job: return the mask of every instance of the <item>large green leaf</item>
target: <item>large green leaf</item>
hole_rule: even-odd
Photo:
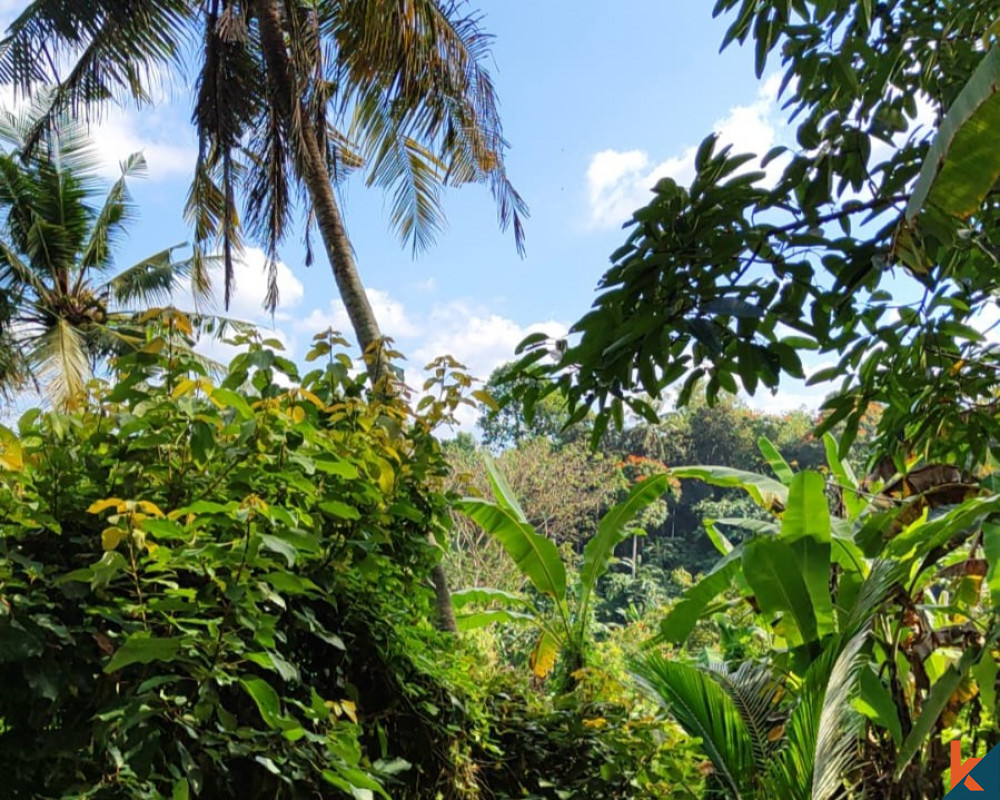
[[[813,471],[806,471],[795,474],[790,483],[786,503],[786,508],[782,516],[781,539],[789,543],[808,538],[820,543],[830,544],[831,538],[831,519],[825,492],[826,484],[822,475]]]
[[[483,606],[492,606],[496,603],[502,603],[506,607],[493,607],[456,614],[456,621],[460,631],[485,627],[495,623],[524,622],[538,622],[538,613],[529,602],[514,594],[497,589],[482,587],[477,587],[453,592],[451,596],[453,608],[458,611],[471,604],[477,604]]]
[[[488,478],[493,491],[496,503],[503,508],[509,510],[521,523],[527,523],[527,519],[515,495],[495,461],[487,452],[484,456],[484,462],[487,469]]]
[[[996,682],[1000,668],[996,660],[991,653],[986,653],[971,671],[979,686],[982,707],[992,715],[996,714]]]
[[[875,671],[870,668],[865,668],[860,672],[859,681],[860,690],[858,695],[852,702],[855,708],[874,723],[889,732],[897,747],[902,743],[902,729],[898,711],[889,689],[882,683]]]
[[[664,474],[646,478],[633,486],[625,500],[608,510],[599,522],[597,534],[589,540],[584,550],[579,579],[581,591],[580,602],[580,622],[586,621],[590,598],[598,579],[604,574],[616,546],[630,535],[630,525],[639,512],[662,497],[670,488],[670,475]]]
[[[688,734],[699,739],[715,770],[715,774],[726,786],[730,796],[738,800],[752,783],[755,775],[753,742],[745,723],[732,699],[710,675],[695,667],[665,659],[660,654],[651,654],[634,666],[634,673],[640,685],[665,708]]]
[[[15,433],[5,426],[0,425],[0,470],[19,471],[23,468],[23,462],[22,449],[19,441]]]
[[[758,440],[758,447],[771,468],[772,471],[781,483],[787,486],[791,481],[794,475],[793,471],[778,449],[767,437],[761,436]]]
[[[982,525],[983,539],[983,548],[988,564],[987,583],[992,603],[995,608],[1000,607],[1000,524],[986,522]]]
[[[783,515],[780,539],[790,546],[796,557],[796,564],[808,590],[817,627],[817,634],[820,638],[834,630],[833,606],[829,588],[831,552],[831,519],[825,491],[826,484],[822,475],[812,471],[805,471],[794,475],[790,483],[786,509]]]
[[[823,441],[829,468],[836,481],[840,491],[843,505],[849,519],[854,519],[862,513],[868,505],[867,501],[859,491],[857,478],[850,464],[841,459],[839,453],[839,446],[835,438],[829,432],[823,435]]]
[[[743,574],[752,589],[763,612],[769,614],[782,614],[785,624],[784,636],[793,646],[816,640],[818,632],[816,618],[811,597],[796,553],[788,543],[779,539],[758,538],[744,545],[742,557]]]
[[[950,665],[945,672],[933,685],[923,703],[921,712],[898,752],[896,770],[897,779],[936,727],[941,715],[964,678],[982,657],[993,658],[990,651],[1000,632],[1000,628],[994,626],[983,645],[966,648],[956,664]]]
[[[889,543],[889,552],[898,557],[912,554],[923,555],[938,547],[947,543],[952,537],[977,525],[987,516],[1000,511],[1000,495],[972,498],[944,514],[929,521],[921,519],[909,526]]]
[[[499,602],[511,607],[531,607],[529,602],[515,594],[498,589],[487,587],[474,587],[451,592],[452,606],[457,610],[462,608],[471,603],[477,603],[483,605],[488,605]]]
[[[679,644],[683,643],[694,629],[709,603],[731,586],[740,570],[742,547],[737,547],[717,563],[714,568],[696,584],[685,591],[681,598],[660,625],[660,633],[657,639]]]
[[[145,633],[137,633],[130,636],[114,654],[104,669],[104,673],[111,673],[135,663],[148,664],[156,661],[169,662],[174,660],[179,653],[183,637],[153,637]]]
[[[456,624],[459,631],[465,631],[487,627],[494,624],[513,623],[532,623],[537,621],[535,615],[518,612],[507,609],[490,609],[474,612],[456,614]]]
[[[746,491],[757,504],[768,510],[773,510],[784,506],[787,496],[787,488],[776,480],[750,472],[721,466],[699,466],[672,467],[669,472],[676,478],[699,480],[714,486],[725,488],[738,488]]]
[[[456,503],[456,509],[467,516],[482,527],[484,531],[496,538],[524,575],[528,578],[538,591],[561,603],[566,599],[566,573],[556,545],[550,540],[540,535],[529,525],[517,517],[514,510],[478,498],[467,498]]]
[[[906,219],[912,221],[929,204],[951,216],[965,218],[974,214],[981,206],[987,194],[1000,178],[1000,149],[996,144],[996,132],[1000,127],[1000,94],[996,91],[1000,80],[1000,48],[994,46],[985,56],[948,111],[926,157],[906,209]]]
[[[964,665],[960,662],[959,666],[949,666],[944,674],[935,683],[923,704],[920,715],[904,740],[897,757],[896,774],[897,780],[935,728],[940,717],[971,664]]]
[[[295,726],[294,722],[282,714],[281,703],[279,695],[267,681],[256,677],[240,678],[240,683],[256,705],[263,721],[271,728],[277,730],[286,730]]]

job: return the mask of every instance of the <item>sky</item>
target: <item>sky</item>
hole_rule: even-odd
[[[472,0],[493,40],[492,69],[508,142],[507,173],[532,210],[526,225],[527,256],[519,258],[511,232],[500,232],[489,190],[481,185],[447,190],[443,202],[449,222],[433,247],[416,257],[389,229],[389,199],[355,179],[343,186],[341,200],[360,271],[381,327],[405,355],[408,379],[435,356],[450,353],[481,378],[512,357],[517,342],[536,330],[560,336],[589,309],[610,254],[626,239],[621,225],[648,200],[650,187],[663,175],[690,181],[695,147],[714,129],[741,151],[763,153],[781,140],[784,120],[776,102],[777,74],[754,79],[751,51],[737,46],[718,52],[727,21],[711,18],[711,2],[622,0],[612,5],[583,1]],[[159,106],[108,112],[91,127],[108,180],[117,176],[119,161],[140,150],[149,164],[148,176],[130,187],[140,212],[119,252],[122,267],[191,236],[181,213],[197,149],[189,119],[191,90],[180,84],[168,88]],[[281,248],[280,305],[273,319],[262,307],[265,283],[263,253],[249,248],[237,276],[237,293],[228,314],[272,329],[294,359],[303,359],[313,335],[331,326],[348,333],[350,329],[323,254],[307,269],[300,231],[295,231]],[[759,395],[748,402],[771,411],[818,404],[825,390],[794,385],[776,396]],[[0,23],[7,23],[27,3],[0,0]],[[230,351],[214,343],[206,349],[223,359]],[[182,308],[189,298],[175,297]]]

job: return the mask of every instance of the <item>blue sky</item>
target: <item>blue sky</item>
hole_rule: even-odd
[[[510,148],[507,171],[532,210],[527,226],[527,258],[518,258],[511,233],[498,230],[493,202],[485,187],[468,187],[445,194],[447,226],[435,246],[415,259],[389,230],[387,199],[355,180],[344,187],[342,198],[361,273],[385,333],[410,357],[408,372],[443,352],[455,355],[481,377],[512,355],[514,344],[534,329],[560,333],[588,309],[611,252],[625,239],[620,226],[648,196],[648,188],[663,174],[687,180],[694,148],[714,127],[740,149],[762,153],[780,138],[781,116],[774,102],[775,77],[760,84],[753,76],[751,51],[737,47],[718,53],[727,22],[711,18],[711,3],[622,0],[610,6],[593,2],[479,0],[486,29],[495,35],[492,66]],[[140,149],[149,163],[149,177],[131,186],[141,213],[120,253],[123,266],[189,236],[181,212],[195,153],[188,88],[176,85],[159,107],[110,113],[94,126],[95,142],[111,178],[117,161]],[[282,303],[273,321],[260,307],[264,284],[261,253],[250,250],[237,277],[237,293],[231,314],[274,327],[295,359],[304,356],[312,334],[331,325],[349,331],[324,257],[306,269],[301,236],[296,233],[282,247]],[[795,387],[776,400],[766,396],[753,402],[770,408],[796,406],[816,395]],[[0,13],[15,14],[25,3],[0,0]]]

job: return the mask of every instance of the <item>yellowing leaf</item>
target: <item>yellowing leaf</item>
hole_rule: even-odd
[[[160,518],[164,517],[163,512],[153,503],[149,501],[141,500],[137,502],[137,506],[141,512],[156,517]]]
[[[106,551],[114,550],[128,534],[126,530],[114,526],[105,529],[101,534],[102,548]]]
[[[304,421],[306,416],[305,411],[301,406],[294,406],[290,411],[290,415],[294,423],[298,424]]]
[[[0,468],[11,471],[20,471],[23,467],[23,459],[21,446],[14,432],[0,424]]]
[[[117,498],[109,498],[96,501],[88,508],[88,513],[93,514],[99,514],[110,508],[114,508],[118,512],[125,510],[125,503],[121,500]]]
[[[490,393],[485,390],[476,390],[471,393],[471,396],[486,406],[489,410],[494,411],[499,410],[499,405]]]
[[[188,336],[193,336],[193,327],[188,316],[182,312],[178,311],[175,308],[170,315],[170,320],[175,327],[182,333]]]
[[[197,385],[195,381],[189,378],[185,378],[179,382],[179,383],[171,393],[171,398],[175,400],[180,398],[192,391]]]
[[[323,401],[313,393],[305,389],[299,389],[298,393],[301,398],[311,403],[319,409],[323,409],[324,405]]]
[[[539,679],[545,679],[554,667],[559,650],[559,642],[549,632],[545,631],[540,636],[530,656],[529,664],[535,677]]]
[[[377,481],[381,490],[386,494],[390,494],[394,488],[396,475],[392,465],[386,460],[380,459],[378,464],[379,468],[379,473]]]
[[[356,704],[349,700],[344,700],[340,702],[340,706],[343,712],[353,723],[357,724],[358,720],[356,710]]]
[[[166,346],[165,340],[161,338],[156,338],[142,348],[139,352],[147,354],[158,354],[164,350]]]

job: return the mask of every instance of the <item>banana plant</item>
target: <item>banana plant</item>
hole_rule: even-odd
[[[781,673],[802,677],[849,633],[852,623],[849,611],[870,591],[869,582],[881,563],[896,576],[890,601],[875,615],[852,705],[867,721],[865,779],[867,788],[882,798],[901,798],[930,781],[937,781],[947,766],[947,757],[935,742],[960,714],[997,713],[997,642],[1000,636],[1000,494],[944,464],[926,464],[889,480],[858,479],[839,458],[839,444],[828,435],[825,442],[829,465],[826,476],[818,472],[794,472],[770,443],[762,440],[761,449],[772,470],[774,478],[705,466],[671,469],[672,475],[745,490],[771,517],[765,520],[705,520],[705,527],[723,556],[713,569],[685,593],[665,619],[655,642],[684,643],[697,623],[723,606],[717,598],[736,587],[773,635],[772,665]],[[744,531],[742,541],[735,543],[724,535],[732,528]]]
[[[979,210],[987,195],[1000,179],[1000,158],[992,134],[1000,120],[1000,98],[995,89],[1000,76],[1000,47],[994,46],[986,54],[945,115],[925,159],[906,209],[906,222],[911,224],[929,206],[949,216],[967,219]]]
[[[527,599],[494,589],[474,588],[452,593],[459,630],[466,630],[499,622],[526,621],[534,624],[540,632],[529,660],[536,678],[545,678],[562,655],[568,676],[585,665],[592,600],[597,582],[609,567],[616,547],[635,532],[635,518],[642,510],[670,491],[672,478],[666,474],[653,475],[636,483],[624,500],[607,511],[600,521],[596,532],[586,545],[575,586],[568,587],[566,567],[555,544],[534,530],[509,485],[493,460],[487,455],[486,464],[494,499],[466,498],[456,503],[456,508],[496,539],[532,586],[555,606],[552,613],[544,612]],[[487,610],[469,611],[471,605],[494,607]]]

